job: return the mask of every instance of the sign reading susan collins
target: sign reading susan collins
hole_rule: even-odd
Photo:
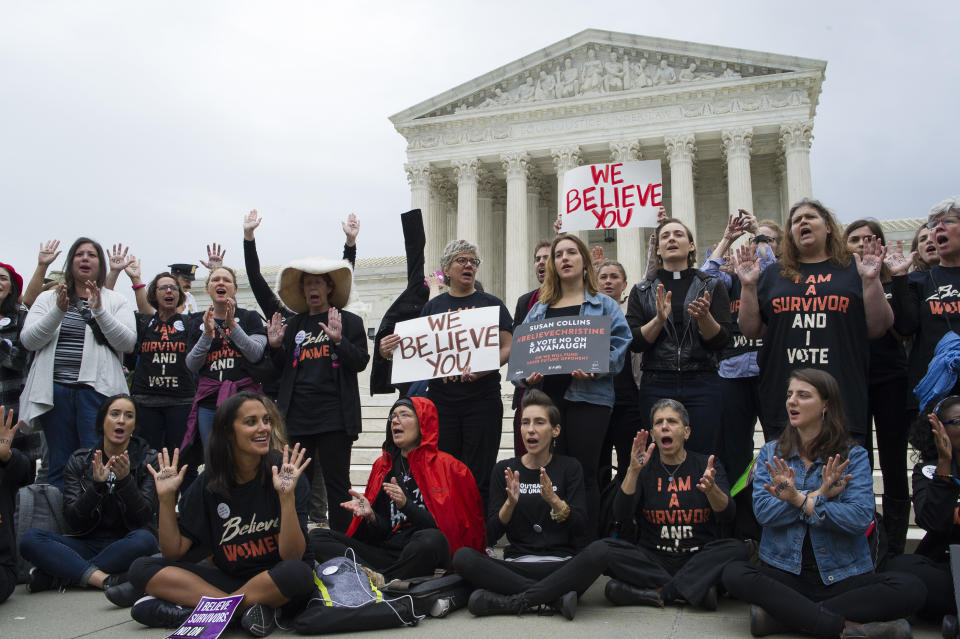
[[[533,373],[549,374],[569,374],[578,369],[588,373],[609,373],[611,319],[606,316],[564,316],[520,325],[514,330],[507,375],[508,380],[524,379]]]

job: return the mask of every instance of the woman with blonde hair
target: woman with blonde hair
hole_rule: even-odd
[[[616,300],[599,292],[597,274],[591,263],[590,251],[577,236],[564,234],[556,237],[551,244],[551,258],[547,263],[538,303],[533,306],[525,318],[525,323],[566,316],[607,316],[611,318],[609,367],[607,373],[589,373],[579,369],[570,374],[543,375],[535,372],[522,381],[528,386],[537,385],[546,393],[560,410],[564,428],[558,440],[557,453],[577,458],[583,468],[588,510],[587,535],[595,535],[599,516],[598,507],[599,502],[598,467],[611,412],[615,401],[614,379],[623,367],[631,337],[629,328]]]

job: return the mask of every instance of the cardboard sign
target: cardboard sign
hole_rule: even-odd
[[[569,374],[578,369],[588,373],[609,373],[611,319],[607,316],[570,316],[543,320],[521,325],[514,330],[507,376],[508,380],[524,379],[533,373],[550,374]]]
[[[655,227],[659,208],[662,204],[662,187],[661,164],[658,160],[589,165],[577,167],[565,173],[564,178],[562,232],[585,230],[642,227]]]
[[[392,384],[458,375],[468,366],[473,373],[499,369],[499,307],[492,306],[473,309],[447,312],[401,322],[396,325],[394,333],[401,337],[400,345],[393,351]]]
[[[243,595],[231,596],[233,597],[219,598],[203,597],[187,620],[182,626],[166,637],[166,639],[216,639],[223,633],[242,599]]]

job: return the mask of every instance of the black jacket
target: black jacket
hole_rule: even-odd
[[[644,372],[717,372],[719,352],[728,344],[731,332],[731,322],[729,308],[729,297],[725,288],[718,279],[696,269],[683,304],[684,309],[705,292],[709,292],[711,299],[710,312],[721,327],[719,333],[708,341],[701,337],[697,323],[685,310],[682,322],[676,326],[672,318],[668,320],[655,341],[651,344],[642,336],[641,328],[656,316],[656,291],[660,281],[655,272],[633,287],[629,297],[626,318],[633,335],[632,351],[644,353],[641,367]]]
[[[347,432],[356,440],[362,429],[362,418],[357,375],[365,369],[370,357],[368,352],[367,339],[362,319],[349,311],[340,310],[342,325],[342,338],[340,344],[330,344],[339,364],[333,371],[340,399],[341,415]],[[270,349],[273,367],[280,379],[277,400],[282,415],[286,418],[289,408],[295,380],[296,369],[291,366],[292,356],[296,348],[294,338],[301,329],[307,314],[302,312],[287,320],[287,326],[280,349]]]
[[[424,285],[425,275],[425,259],[424,252],[426,240],[420,208],[401,214],[401,222],[404,235],[408,282],[406,288],[386,311],[376,332],[370,376],[370,387],[371,395],[389,393],[399,390],[401,395],[405,395],[410,384],[401,384],[397,389],[391,384],[392,362],[382,357],[379,351],[379,344],[382,338],[393,333],[395,325],[399,322],[419,317],[423,306],[428,301],[429,289]]]
[[[147,468],[147,464],[154,464],[158,454],[143,439],[133,436],[130,441],[127,451],[130,458],[130,473],[116,484],[114,492],[108,492],[107,482],[94,482],[92,465],[95,449],[86,448],[75,451],[68,460],[64,472],[63,497],[65,519],[70,530],[69,535],[79,537],[91,534],[104,523],[116,529],[119,523],[129,532],[142,528],[156,532],[157,499],[153,477]],[[118,522],[103,522],[104,508],[108,501],[116,505],[122,521]]]
[[[960,486],[953,478],[929,477],[923,473],[924,466],[931,466],[934,474],[937,461],[935,457],[929,461],[922,461],[914,466],[912,485],[913,489],[913,500],[916,524],[927,532],[914,552],[928,557],[937,562],[944,563],[949,561],[949,546],[960,542],[960,528],[958,524],[960,500]],[[952,473],[957,473],[957,464],[952,464]]]

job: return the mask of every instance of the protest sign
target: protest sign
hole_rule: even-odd
[[[393,351],[392,384],[458,375],[468,366],[473,373],[499,369],[499,306],[446,312],[397,323],[394,332],[401,337],[400,345]]]
[[[607,316],[569,316],[542,320],[519,326],[514,330],[507,376],[508,380],[524,379],[532,373],[551,374],[568,374],[578,369],[588,373],[609,373],[611,319]]]
[[[661,164],[659,160],[601,164],[576,167],[564,174],[562,208],[562,232],[569,231],[639,227],[655,227],[659,208],[662,204],[662,187]]]
[[[222,598],[203,597],[187,620],[182,626],[172,633],[167,635],[166,639],[216,639],[223,633],[242,599],[243,594],[235,596]]]

